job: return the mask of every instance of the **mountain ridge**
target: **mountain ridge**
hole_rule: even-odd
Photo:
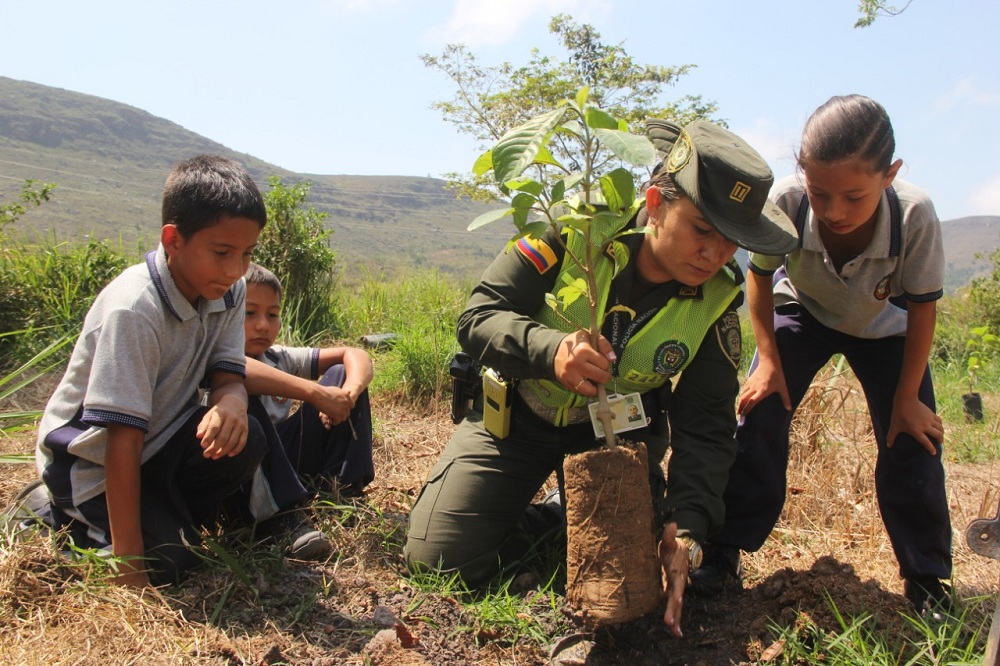
[[[370,271],[394,275],[416,267],[432,267],[466,280],[474,280],[510,237],[511,225],[501,222],[468,233],[467,224],[491,206],[454,198],[443,180],[430,177],[335,175],[297,173],[234,150],[141,109],[96,96],[0,77],[0,201],[12,199],[26,179],[56,183],[51,201],[23,218],[35,232],[51,232],[61,239],[78,239],[87,235],[149,245],[158,236],[160,196],[164,179],[174,163],[198,153],[213,152],[239,161],[262,187],[269,176],[278,176],[287,185],[303,181],[311,182],[307,204],[329,214],[327,225],[334,230],[331,243],[342,266],[351,271]],[[990,269],[989,261],[976,255],[987,255],[1000,244],[1000,216],[972,216],[941,222],[947,262],[945,287],[951,291]]]

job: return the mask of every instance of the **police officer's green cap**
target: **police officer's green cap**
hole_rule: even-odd
[[[652,119],[646,122],[647,134],[663,158],[653,174],[665,169],[671,174],[680,191],[691,199],[709,223],[727,239],[748,250],[762,254],[775,255],[787,254],[798,247],[798,237],[792,221],[767,197],[774,179],[771,170],[761,156],[738,136],[719,126],[704,120],[693,121],[683,128],[664,120]]]

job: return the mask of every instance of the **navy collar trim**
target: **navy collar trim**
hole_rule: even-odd
[[[150,251],[145,257],[147,266],[152,280],[162,301],[173,315],[179,322],[184,320],[174,307],[170,300],[161,276],[156,264],[156,251]],[[228,292],[226,296],[231,296]]]

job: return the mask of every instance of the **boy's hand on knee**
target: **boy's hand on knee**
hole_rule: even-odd
[[[235,409],[227,400],[223,400],[209,409],[198,426],[197,435],[201,441],[204,457],[215,460],[227,456],[235,456],[244,448],[248,435],[248,425],[245,405]]]
[[[333,386],[323,386],[317,385],[317,393],[315,399],[310,402],[320,413],[324,426],[328,428],[343,422],[349,417],[351,411],[354,407],[355,401],[347,390]]]

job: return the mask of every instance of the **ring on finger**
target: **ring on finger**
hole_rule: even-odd
[[[583,379],[582,379],[574,386],[574,390],[578,390],[582,384],[586,382],[586,378]]]

